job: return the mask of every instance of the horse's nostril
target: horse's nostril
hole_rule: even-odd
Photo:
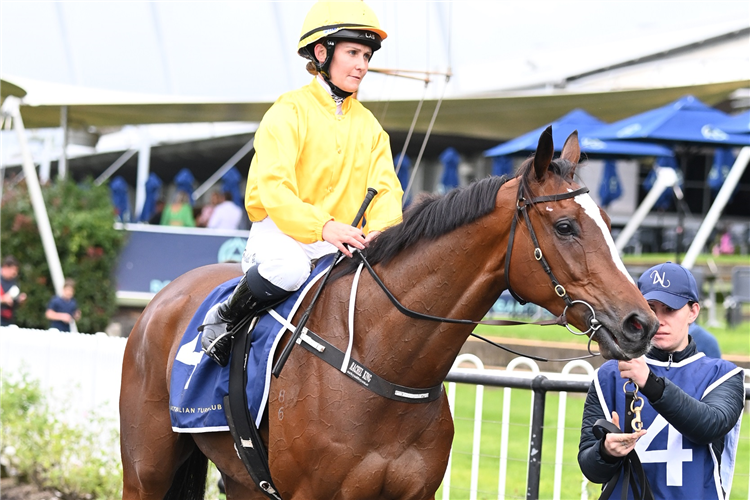
[[[633,328],[633,329],[637,331],[641,331],[643,330],[643,326],[639,320],[635,317],[634,317],[630,319],[630,324]]]
[[[627,338],[628,338],[632,341],[640,341],[647,337],[649,326],[647,319],[645,321],[637,314],[631,314],[624,322],[624,332]]]

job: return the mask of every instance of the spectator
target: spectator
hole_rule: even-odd
[[[708,331],[697,324],[697,322],[692,322],[689,327],[688,333],[695,343],[698,351],[706,354],[706,356],[719,359],[722,357],[717,339]]]
[[[732,241],[731,233],[727,229],[720,238],[719,249],[719,253],[723,255],[730,255],[734,254],[734,245]]]
[[[214,208],[207,225],[208,228],[219,229],[238,229],[245,214],[243,210],[233,202],[231,193],[227,192],[216,192],[218,202]]]
[[[625,459],[634,449],[639,458],[655,499],[695,498],[723,500],[731,485],[745,395],[743,370],[726,360],[710,358],[697,351],[695,343],[688,335],[688,326],[699,315],[698,293],[695,281],[690,271],[676,264],[668,262],[648,269],[638,280],[638,287],[659,320],[659,328],[652,342],[652,348],[645,356],[627,361],[608,360],[596,372],[585,402],[578,459],[582,472],[594,483],[606,483],[612,498],[626,498],[625,491],[629,486],[625,477]],[[626,395],[622,388],[632,386],[628,380],[637,385],[643,397],[639,407],[643,428],[634,432],[610,432],[600,438],[595,437],[593,428],[600,419],[605,419],[620,428],[620,416],[626,417]]]
[[[188,193],[182,190],[178,190],[175,195],[173,201],[169,206],[164,208],[161,219],[161,225],[165,225],[183,227],[195,227],[195,221],[193,215],[192,207],[189,202]]]
[[[155,204],[155,208],[154,212],[149,219],[148,223],[152,225],[159,225],[161,222],[161,218],[165,207],[165,203],[164,199],[160,197],[157,200]]]
[[[14,256],[8,255],[2,261],[0,281],[0,326],[6,326],[14,324],[14,318],[15,308],[26,300],[27,294],[20,292],[17,282],[20,268],[20,263]]]
[[[63,288],[62,295],[58,296],[56,295],[49,301],[45,315],[51,322],[50,327],[65,332],[69,332],[73,321],[80,319],[81,313],[74,298],[75,292],[75,281],[71,279],[66,279]]]
[[[213,191],[210,198],[210,201],[202,207],[200,213],[196,219],[196,227],[207,227],[212,214],[215,208],[223,199],[220,193],[216,191]]]
[[[735,248],[732,239],[732,235],[728,228],[723,226],[718,229],[716,237],[718,241],[712,248],[712,254],[716,256],[723,255],[730,255],[734,254]]]

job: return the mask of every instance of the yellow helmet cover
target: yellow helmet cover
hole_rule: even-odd
[[[374,51],[380,48],[380,41],[387,38],[387,33],[381,29],[378,19],[370,7],[360,0],[347,0],[345,1],[318,1],[309,11],[303,24],[298,46],[298,53],[304,57],[308,57],[301,50],[309,45],[323,38],[328,37],[338,38],[336,34],[344,30],[349,34],[340,38],[345,38],[363,43],[372,47]],[[350,36],[353,31],[355,36]]]

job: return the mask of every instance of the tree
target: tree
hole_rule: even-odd
[[[124,240],[123,234],[114,228],[114,215],[107,185],[97,186],[89,179],[80,184],[67,180],[60,180],[42,189],[56,245],[65,277],[76,280],[76,299],[83,315],[77,323],[79,331],[91,333],[104,330],[116,309],[114,274],[117,259]],[[0,244],[3,256],[14,255],[21,263],[19,286],[29,296],[16,312],[16,322],[22,327],[47,329],[50,324],[45,317],[46,305],[55,292],[39,232],[25,183],[21,183],[10,190],[5,190],[0,209]]]

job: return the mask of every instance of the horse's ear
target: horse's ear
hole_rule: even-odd
[[[552,136],[552,128],[550,125],[542,132],[534,158],[533,165],[537,180],[542,181],[553,158],[554,148]]]
[[[576,129],[567,139],[562,150],[561,158],[570,162],[574,165],[577,165],[580,158],[580,147],[578,137],[578,133]],[[575,169],[571,170],[571,175],[573,174]]]

